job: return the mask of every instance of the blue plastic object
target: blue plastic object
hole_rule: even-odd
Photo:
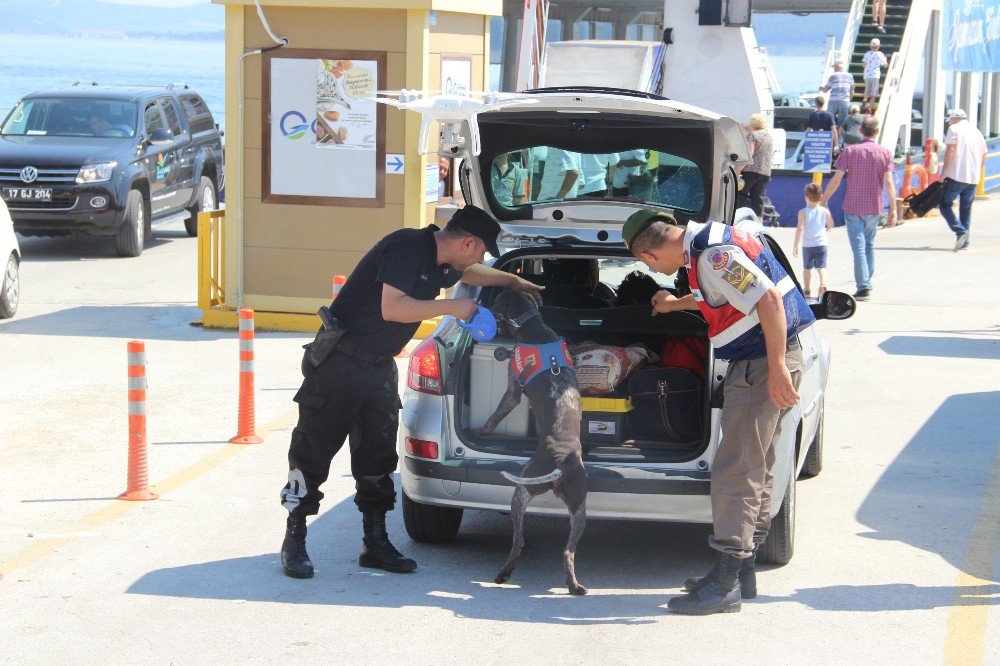
[[[467,321],[457,320],[458,324],[463,328],[470,331],[473,339],[479,342],[486,342],[491,340],[497,335],[497,323],[495,318],[491,311],[483,307],[478,307],[472,318]]]

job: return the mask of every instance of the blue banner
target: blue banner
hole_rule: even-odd
[[[1000,0],[945,0],[943,28],[944,40],[944,48],[942,52],[942,69],[952,71],[975,72],[1000,72]]]
[[[833,133],[825,131],[806,131],[804,135],[802,152],[803,156],[803,173],[829,173],[831,169],[833,142]]]

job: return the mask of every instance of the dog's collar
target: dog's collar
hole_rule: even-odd
[[[513,320],[503,315],[496,315],[496,318],[504,321],[507,325],[516,330],[522,327],[526,322],[535,317],[540,316],[540,312],[536,309],[530,309]]]

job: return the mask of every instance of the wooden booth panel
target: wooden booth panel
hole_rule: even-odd
[[[401,228],[403,216],[403,205],[388,205],[382,209],[362,209],[335,207],[264,204],[257,200],[247,199],[244,217],[244,243],[246,247],[314,250],[319,251],[334,251],[339,250],[365,252],[373,246],[373,241]]]
[[[295,298],[322,298],[329,301],[332,290],[332,276],[340,274],[349,275],[364,253],[357,251],[329,251],[317,250],[247,247],[244,252],[245,270],[244,288],[246,293]]]
[[[438,11],[435,25],[430,26],[429,47],[430,53],[457,52],[473,54],[484,54],[485,40],[483,34],[484,23],[482,15],[464,14]]]
[[[274,33],[279,36],[290,35],[288,48],[303,49],[325,49],[376,50],[394,52],[405,52],[406,12],[397,10],[328,9],[311,7],[267,7],[268,19]],[[274,43],[267,34],[253,8],[248,8],[244,13],[246,44],[270,46]]]

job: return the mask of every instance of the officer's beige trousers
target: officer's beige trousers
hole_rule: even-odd
[[[724,401],[721,418],[722,436],[711,470],[711,495],[714,534],[708,541],[713,548],[742,557],[750,556],[755,543],[762,543],[771,527],[771,500],[774,479],[772,473],[777,445],[781,432],[781,419],[789,410],[779,410],[771,400],[767,389],[768,367],[766,358],[730,362],[724,386]],[[802,374],[802,353],[797,343],[786,353],[785,362],[797,390]]]

